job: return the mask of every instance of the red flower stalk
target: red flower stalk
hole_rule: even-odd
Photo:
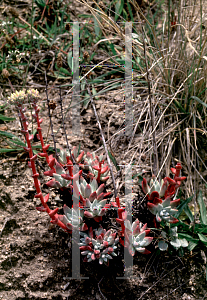
[[[30,100],[35,112],[36,113],[32,114],[33,118],[36,120],[37,124],[37,132],[38,130],[37,138],[40,140],[42,148],[43,153],[39,153],[38,155],[42,156],[40,157],[45,157],[48,165],[51,169],[52,170],[55,172],[55,170],[54,166],[55,162],[53,158],[53,156],[48,156],[48,155],[47,151],[50,145],[51,144],[46,145],[44,144],[44,140],[43,140],[41,124],[43,120],[42,117],[40,120],[39,117],[39,109],[37,103],[39,99],[39,92],[36,90],[32,89],[27,92],[29,99]],[[50,176],[51,173],[52,175],[52,172],[49,173],[44,175]]]
[[[26,109],[24,108],[23,110],[21,102],[20,104],[19,102],[17,105],[19,111],[19,115],[21,119],[23,127],[22,133],[25,135],[27,146],[25,149],[29,154],[30,160],[30,167],[32,170],[33,174],[32,176],[34,180],[34,185],[36,189],[37,193],[34,198],[39,198],[43,206],[42,207],[38,207],[37,210],[42,211],[46,211],[52,219],[51,222],[56,224],[58,225],[66,231],[68,232],[68,230],[66,226],[59,220],[59,216],[57,213],[57,209],[56,209],[52,211],[51,210],[47,204],[47,202],[49,198],[49,194],[47,194],[44,198],[40,187],[39,179],[38,181],[39,174],[36,170],[35,161],[37,159],[37,155],[33,155],[33,153],[31,143],[33,136],[30,136],[28,130],[28,124],[27,119],[24,113]]]

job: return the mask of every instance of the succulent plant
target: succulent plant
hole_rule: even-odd
[[[177,213],[177,209],[174,208],[179,204],[180,200],[181,199],[178,199],[171,201],[169,197],[164,200],[157,198],[156,197],[153,203],[149,202],[147,203],[148,209],[149,207],[150,212],[156,216],[156,221],[160,223],[162,221],[164,221],[170,223],[177,223],[178,221],[179,220],[172,216]]]
[[[169,196],[171,197],[175,194],[176,190],[180,185],[182,181],[186,179],[186,177],[179,177],[182,167],[180,163],[177,163],[176,167],[175,168],[171,168],[172,173],[174,174],[174,178],[172,180],[170,177],[166,177],[160,181],[162,182],[160,183],[157,181],[155,176],[153,175],[151,180],[150,181],[150,185],[148,185],[146,179],[144,178],[142,182],[142,188],[144,193],[147,194],[147,197],[149,201],[154,201],[155,198],[165,198]]]
[[[117,248],[116,244],[119,242],[127,248],[133,257],[137,251],[144,254],[151,253],[145,247],[149,245],[153,239],[152,237],[147,237],[150,231],[147,226],[140,223],[138,219],[131,224],[127,219],[127,212],[120,204],[119,198],[116,196],[116,202],[112,202],[108,204],[105,198],[111,193],[104,193],[104,184],[100,184],[108,179],[109,166],[103,161],[103,155],[98,156],[94,153],[89,153],[84,154],[84,151],[80,151],[77,147],[73,147],[71,151],[61,149],[59,159],[47,154],[50,145],[45,145],[43,140],[41,124],[44,119],[39,119],[39,108],[37,104],[40,97],[38,91],[31,89],[27,93],[23,90],[12,94],[9,100],[18,110],[19,116],[21,120],[22,128],[21,132],[24,134],[27,145],[24,150],[28,152],[30,160],[29,163],[34,181],[36,192],[35,198],[39,198],[42,206],[36,208],[38,210],[47,213],[51,219],[51,222],[59,226],[68,233],[72,234],[72,230],[80,231],[82,237],[79,244],[82,255],[85,255],[84,261],[91,261],[98,260],[100,265],[104,263],[108,265],[110,259],[117,255],[115,252]],[[149,200],[148,208],[156,217],[157,222],[166,221],[165,227],[162,232],[162,236],[175,248],[181,250],[189,245],[185,239],[178,238],[177,227],[171,228],[169,223],[175,223],[179,221],[174,217],[177,211],[175,208],[179,203],[179,199],[171,201],[173,196],[185,177],[180,177],[181,164],[178,163],[175,168],[170,169],[174,175],[173,179],[166,177],[159,184],[154,175],[148,187],[147,180],[143,178],[142,187]],[[80,194],[80,200],[79,204],[73,203],[72,209],[65,205],[63,206],[64,215],[58,214],[59,206],[51,210],[48,205],[49,194],[43,196],[36,166],[37,154],[34,155],[31,142],[35,136],[29,134],[25,103],[26,101],[30,102],[34,112],[32,115],[36,121],[37,129],[37,137],[40,141],[42,151],[38,155],[45,158],[50,170],[45,172],[44,175],[54,177],[46,184],[50,187],[56,187],[62,189],[69,189],[70,193],[74,192],[75,200]],[[121,228],[118,233],[111,229],[107,231],[101,227],[97,230],[90,229],[87,235],[81,231],[89,230],[85,222],[95,224],[85,218],[94,219],[97,223],[101,220],[106,211],[112,204],[117,210],[118,214],[117,223],[121,223]],[[167,243],[164,240],[159,242],[159,247],[166,247]],[[89,184],[83,177],[85,174],[90,181]],[[77,166],[78,171],[74,172]],[[169,230],[164,231],[168,226]],[[82,173],[85,169],[86,174]]]
[[[80,188],[79,186],[81,200],[88,198],[91,202],[92,201],[95,199],[96,199],[99,201],[103,199],[111,194],[110,192],[106,193],[103,193],[104,189],[104,184],[101,184],[98,188],[98,184],[96,179],[94,177],[91,181],[89,185],[81,175],[80,180]]]
[[[93,153],[92,154],[88,152],[85,156],[84,159],[84,163],[80,165],[82,168],[89,171],[89,175],[96,178],[98,182],[106,182],[109,177],[110,176],[107,176],[109,169],[108,165],[105,162],[104,164],[103,155],[97,156]]]
[[[158,181],[157,181],[155,176],[154,175],[150,181],[150,185],[148,185],[146,180],[144,177],[142,183],[142,188],[145,194],[147,194],[148,199],[149,201],[153,201],[155,197],[161,198],[165,196],[165,193],[167,189],[169,184],[167,180],[167,178],[162,179],[160,184]]]
[[[81,164],[81,167],[85,170],[89,171],[89,167],[93,166],[92,165],[92,162],[93,164],[96,160],[96,156],[94,152],[93,153],[87,152],[84,156],[83,158],[84,160],[83,164]],[[103,156],[101,156],[103,155],[99,156],[99,159],[103,160]]]
[[[98,222],[102,220],[102,216],[104,215],[106,211],[110,206],[110,204],[106,204],[107,200],[103,200],[99,201],[96,199],[91,203],[89,199],[86,199],[85,204],[85,205],[80,207],[83,209],[84,209],[84,216],[88,218],[94,218],[94,220]]]
[[[64,175],[67,174],[69,175],[61,165],[56,161],[55,164],[54,169],[49,171],[44,172],[44,175],[49,176],[53,176],[54,178],[46,183],[48,185],[46,186],[57,188],[69,188],[71,185],[71,181],[69,181],[63,178],[61,175],[64,174]]]
[[[117,248],[116,244],[118,243],[119,239],[117,236],[117,233],[112,230],[111,229],[107,231],[101,227],[99,227],[99,229],[95,231],[96,238],[94,240],[93,235],[93,231],[91,227],[89,234],[90,235],[84,234],[84,237],[79,240],[81,241],[79,244],[81,252],[82,255],[86,255],[84,261],[89,262],[93,261],[97,259],[99,260],[99,264],[103,264],[104,263],[108,265],[109,264],[109,260],[113,258],[112,256],[116,256],[118,255],[114,252]]]
[[[69,230],[75,229],[75,228],[80,230],[83,231],[88,230],[88,228],[86,224],[84,223],[83,219],[84,213],[82,209],[77,209],[73,208],[71,209],[66,205],[63,206],[64,215],[60,216],[59,219],[62,223],[66,225]]]
[[[176,226],[174,227],[169,229],[168,232],[168,234],[166,231],[162,231],[161,234],[164,239],[168,241],[169,239],[170,244],[177,250],[182,247],[188,247],[188,241],[184,238],[179,238],[178,235],[177,231],[178,227]],[[163,251],[167,250],[168,246],[168,243],[166,241],[162,240],[160,242],[159,240],[158,246],[161,251]]]
[[[84,151],[79,151],[79,149],[75,146],[74,146],[71,151],[71,153],[76,163],[79,164],[83,158],[84,154]],[[60,155],[59,160],[60,158],[60,163],[64,164],[65,165],[68,161],[69,160],[67,159],[72,160],[72,158],[70,154],[69,150],[65,150],[61,149],[60,151]]]
[[[137,218],[132,224],[131,224],[129,220],[125,220],[125,247],[127,247],[131,255],[134,256],[136,251],[137,251],[143,254],[148,254],[151,252],[148,250],[144,248],[149,245],[152,241],[154,237],[146,237],[146,235],[148,235],[150,231],[151,230],[147,229],[147,224],[143,225],[139,221]]]
[[[169,233],[170,237],[170,243],[175,249],[179,249],[181,247],[188,247],[188,243],[186,239],[184,238],[182,238],[182,239],[178,237],[178,235],[177,231],[178,227],[177,226],[172,228],[171,228]]]

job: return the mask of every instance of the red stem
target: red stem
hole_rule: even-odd
[[[102,162],[99,162],[99,167],[97,179],[97,182],[100,183],[101,171],[101,166]]]
[[[116,201],[118,208],[118,215],[119,219],[122,219],[122,212],[120,209],[119,211],[120,205],[119,197],[116,197]],[[122,231],[121,229],[121,234],[124,234],[125,228],[124,223],[122,223],[121,225]]]
[[[20,117],[22,121],[23,129],[24,127],[24,132],[27,144],[30,159],[31,167],[33,174],[34,183],[37,193],[36,198],[40,198],[40,200],[47,213],[49,214],[52,212],[51,210],[44,199],[44,198],[41,191],[40,185],[38,180],[39,174],[36,169],[34,159],[30,138],[28,130],[28,124],[26,116],[24,114],[22,107],[23,106],[19,104],[18,107],[20,113]],[[69,231],[65,225],[58,219],[57,214],[53,215],[53,213],[50,217],[54,223],[55,223],[65,230],[68,231]]]
[[[37,128],[37,132],[38,130],[39,137],[41,144],[43,153],[45,153],[45,157],[48,165],[49,165],[49,157],[47,153],[47,150],[45,148],[44,142],[42,134],[42,130],[41,125],[42,120],[39,119],[39,114],[38,116],[39,110],[38,106],[35,101],[34,103],[33,101],[32,105],[35,111],[35,118],[37,122],[38,127]],[[53,169],[55,168],[50,168]]]

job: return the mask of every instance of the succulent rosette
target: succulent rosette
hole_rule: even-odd
[[[110,206],[110,204],[106,204],[107,200],[103,200],[99,201],[96,199],[91,203],[89,199],[86,199],[85,204],[85,205],[81,207],[84,211],[84,216],[88,218],[92,218],[97,222],[101,221],[102,220],[102,216],[104,215],[106,211]]]
[[[56,163],[55,164],[54,168],[49,171],[44,172],[44,175],[49,176],[53,176],[54,178],[46,183],[48,185],[46,186],[57,188],[69,188],[71,185],[71,181],[67,181],[69,180],[63,178],[62,175],[69,175],[69,173],[65,171],[65,169],[55,160]]]
[[[92,153],[88,152],[84,155],[83,159],[84,159],[83,165],[82,163],[81,166],[84,170],[89,171],[89,167],[93,166],[92,165],[92,162],[93,164],[96,160],[96,156],[94,152]],[[103,158],[102,154],[99,158],[100,159],[102,160]]]
[[[181,247],[188,247],[188,241],[184,238],[182,238],[182,239],[178,237],[178,233],[177,231],[178,227],[177,226],[172,228],[171,228],[169,233],[170,237],[170,244],[177,250]]]
[[[147,194],[148,199],[149,201],[153,201],[155,197],[161,198],[165,196],[165,193],[167,189],[169,184],[167,180],[167,178],[162,179],[160,184],[158,181],[157,181],[155,176],[154,175],[150,181],[150,185],[148,185],[146,180],[144,177],[142,183],[142,188],[145,194]]]
[[[96,179],[94,177],[91,181],[89,185],[81,175],[80,180],[80,184],[79,188],[80,192],[80,196],[81,200],[88,198],[91,202],[92,201],[95,199],[96,199],[99,201],[105,198],[111,194],[110,192],[106,193],[103,193],[104,189],[104,184],[101,184],[98,188],[98,184]]]
[[[64,224],[66,225],[69,230],[76,229],[78,229],[82,231],[88,230],[88,228],[86,224],[85,224],[83,220],[84,212],[80,209],[73,209],[75,208],[70,209],[68,206],[64,205],[63,207],[64,215],[59,216],[59,220]]]
[[[156,216],[156,220],[159,224],[162,220],[163,221],[170,223],[177,223],[178,221],[179,220],[174,217],[178,210],[174,208],[180,203],[180,199],[178,199],[171,201],[170,197],[168,197],[164,200],[157,198],[152,202],[154,203],[148,202],[147,204],[148,208],[152,214]]]
[[[80,166],[84,169],[89,171],[89,176],[94,177],[96,178],[98,182],[105,182],[108,180],[109,176],[107,176],[109,172],[109,168],[107,164],[105,162],[104,164],[103,155],[102,153],[100,156],[97,156],[93,153],[87,153],[84,158],[84,163]]]
[[[174,178],[172,180],[170,177],[166,177],[160,181],[162,182],[160,183],[159,183],[154,175],[153,175],[151,180],[150,181],[150,185],[147,184],[147,180],[143,177],[142,186],[143,192],[146,194],[149,201],[154,201],[155,198],[160,198],[173,197],[177,189],[180,185],[182,181],[186,179],[186,177],[180,177],[180,172],[182,168],[181,164],[179,163],[178,162],[175,168],[171,168],[172,173],[174,174]]]
[[[131,224],[129,220],[125,220],[125,247],[127,247],[131,255],[134,256],[136,251],[141,253],[143,254],[147,254],[152,253],[144,247],[148,246],[152,241],[154,237],[147,237],[150,231],[151,230],[147,229],[147,224],[143,225],[142,224],[137,218],[132,224]]]
[[[119,239],[117,236],[117,233],[112,230],[111,229],[107,231],[101,227],[98,228],[100,229],[96,230],[95,229],[95,234],[96,238],[94,240],[93,235],[93,231],[91,227],[89,234],[90,235],[84,234],[84,237],[79,240],[81,241],[79,244],[81,252],[82,250],[81,254],[86,256],[84,260],[85,262],[89,262],[93,261],[97,259],[99,260],[99,264],[103,264],[104,263],[108,265],[109,264],[109,260],[113,258],[113,256],[117,256],[118,255],[114,252],[117,248],[116,244],[118,243]]]
[[[167,241],[177,250],[183,247],[188,247],[188,241],[184,238],[179,238],[178,231],[177,233],[178,227],[176,226],[172,228],[170,228],[167,232],[162,230],[161,235],[165,240],[160,240],[158,244],[159,249],[162,251],[166,251],[168,248],[168,242],[165,241]]]
[[[79,164],[83,158],[84,154],[84,151],[80,150],[75,146],[74,146],[71,151],[71,153],[76,163]],[[59,160],[60,158],[60,163],[64,164],[64,165],[69,161],[67,160],[71,160],[72,162],[72,158],[70,154],[69,150],[67,150],[61,149],[60,151],[60,155]]]

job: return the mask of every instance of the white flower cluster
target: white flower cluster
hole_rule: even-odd
[[[17,90],[14,94],[13,92],[9,98],[8,96],[8,99],[10,103],[15,105],[16,104],[23,104],[28,97],[29,97],[30,100],[34,101],[38,101],[39,97],[39,92],[37,90],[33,89],[29,90],[28,89],[27,94],[24,90],[18,91]]]
[[[37,90],[33,89],[29,90],[28,90],[27,94],[31,100],[38,100],[40,96],[39,97],[39,92]]]
[[[26,98],[26,94],[24,90],[20,90],[22,91],[17,91],[14,93],[12,93],[10,97],[8,97],[9,102],[12,104],[23,104]]]

